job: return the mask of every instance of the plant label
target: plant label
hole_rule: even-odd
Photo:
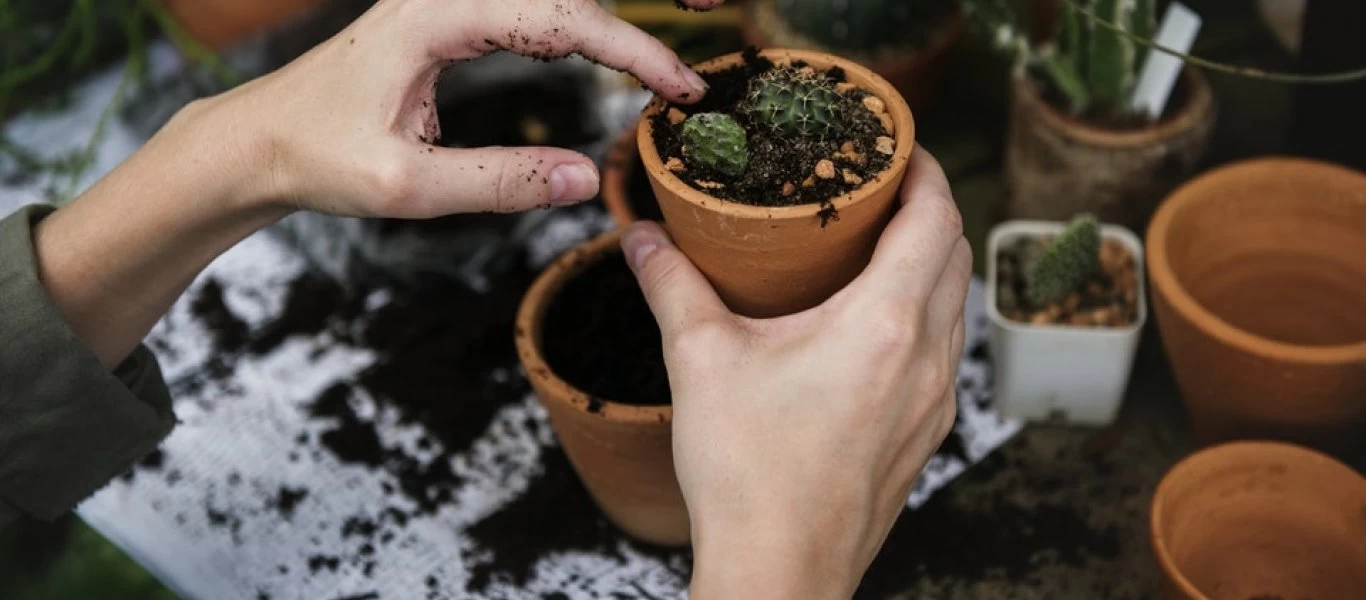
[[[1154,48],[1149,48],[1138,81],[1130,97],[1130,108],[1136,112],[1147,114],[1150,119],[1157,119],[1162,113],[1167,103],[1183,65],[1182,59]],[[1159,45],[1183,54],[1188,54],[1202,24],[1200,16],[1180,2],[1172,2],[1165,14],[1154,42]]]

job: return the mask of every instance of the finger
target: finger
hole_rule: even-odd
[[[961,324],[972,273],[972,250],[966,239],[960,236],[935,288],[926,306],[926,340],[935,347],[950,350],[952,337]]]
[[[388,166],[378,168],[377,180],[380,216],[399,218],[427,218],[457,213],[482,212],[513,212],[575,203],[594,197],[599,188],[599,174],[591,159],[579,153],[564,149],[548,147],[503,148],[495,147],[464,149],[400,143],[390,152],[397,157],[382,162]]]
[[[487,51],[502,49],[519,54],[547,60],[578,54],[605,66],[632,74],[644,84],[670,101],[686,103],[700,99],[706,90],[705,82],[672,51],[657,39],[608,12],[594,0],[523,0],[519,2],[482,2],[481,24],[473,38]],[[442,49],[451,57],[462,57],[466,48],[457,43]],[[468,15],[459,15],[460,21],[468,20]]]
[[[642,221],[633,224],[623,233],[622,246],[629,265],[635,274],[666,341],[672,339],[687,326],[700,321],[727,319],[732,316],[708,281],[672,242],[666,232],[657,223]]]
[[[955,203],[945,175],[938,163],[924,148],[917,145],[911,155],[909,169],[901,190],[902,206],[882,234],[869,265],[856,281],[858,287],[878,290],[877,294],[890,293],[900,305],[921,305],[935,288],[962,234],[962,218]]]
[[[723,4],[725,0],[681,0],[682,4],[691,9],[704,11],[712,9]]]

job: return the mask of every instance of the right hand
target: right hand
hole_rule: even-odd
[[[971,273],[972,253],[962,233],[961,219],[941,167],[923,148],[916,147],[902,191],[903,206],[886,229],[865,272],[818,308],[766,321],[731,314],[702,275],[655,223],[636,223],[624,234],[623,247],[661,328],[673,397],[675,466],[692,521],[695,562],[692,598],[849,598],[906,502],[912,484],[955,421],[955,376],[964,338],[963,311]]]

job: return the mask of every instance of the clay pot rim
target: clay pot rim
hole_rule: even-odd
[[[771,60],[787,59],[804,61],[818,67],[838,66],[846,72],[846,79],[881,99],[894,120],[896,147],[887,167],[852,191],[830,200],[837,211],[871,197],[889,175],[898,171],[895,167],[898,161],[908,162],[914,146],[915,125],[910,108],[905,99],[890,83],[869,69],[851,61],[827,53],[792,49],[767,49],[758,51],[760,55]],[[717,198],[691,187],[666,168],[653,141],[651,117],[662,111],[667,104],[662,98],[655,96],[642,114],[636,133],[636,140],[645,169],[657,183],[695,207],[740,219],[812,219],[825,208],[818,202],[792,206],[770,207],[745,204]],[[706,72],[738,64],[743,60],[741,52],[735,52],[706,61],[694,67],[697,72]]]
[[[1321,463],[1331,469],[1343,471],[1344,475],[1355,476],[1366,497],[1366,479],[1349,466],[1326,454],[1297,444],[1271,440],[1243,440],[1222,443],[1204,448],[1186,456],[1170,468],[1163,476],[1155,490],[1150,505],[1148,525],[1151,545],[1163,572],[1189,598],[1209,599],[1179,569],[1167,546],[1161,527],[1164,504],[1175,483],[1184,473],[1195,465],[1209,462],[1220,463],[1229,462],[1231,457],[1273,457],[1281,464],[1286,464],[1289,470],[1307,463]]]
[[[621,253],[620,242],[623,229],[614,229],[578,245],[564,253],[543,270],[524,295],[517,314],[515,342],[519,356],[529,378],[538,379],[550,393],[539,396],[542,402],[565,404],[580,412],[614,423],[655,425],[672,421],[672,405],[642,406],[622,403],[596,397],[570,384],[558,376],[549,365],[541,349],[541,337],[546,311],[566,283],[611,253]],[[589,410],[590,403],[599,403],[599,409],[595,412]]]
[[[634,121],[620,133],[607,154],[602,175],[601,195],[604,206],[618,227],[626,227],[638,219],[631,204],[629,191],[630,179],[634,171],[634,157],[632,153],[635,149],[637,121]]]
[[[950,13],[946,14],[937,29],[943,33],[935,38],[929,45],[911,52],[901,52],[873,62],[869,66],[874,72],[886,73],[917,70],[945,53],[962,38],[967,29],[968,17],[960,5],[955,4]],[[744,12],[745,18],[741,22],[741,36],[748,44],[761,48],[767,48],[772,42],[771,36],[756,24],[753,13],[759,9],[760,2],[773,2],[773,0],[750,0],[745,3]]]
[[[1048,128],[1062,132],[1067,136],[1083,144],[1105,148],[1131,148],[1151,145],[1193,129],[1205,121],[1214,109],[1214,99],[1212,89],[1206,76],[1198,69],[1187,65],[1182,69],[1182,77],[1188,85],[1190,95],[1177,112],[1152,124],[1148,127],[1124,130],[1104,128],[1062,112],[1043,98],[1037,85],[1025,77],[1012,77],[1018,98],[1039,106],[1038,112]]]
[[[1144,244],[1136,233],[1124,226],[1108,223],[1101,223],[1102,239],[1113,239],[1118,241],[1134,254],[1135,263],[1137,316],[1134,322],[1124,327],[1085,327],[1062,323],[1038,325],[1013,321],[1000,312],[996,296],[997,264],[995,256],[1004,236],[1016,229],[1030,230],[1047,228],[1061,230],[1066,226],[1066,222],[1042,220],[1012,219],[1000,223],[992,227],[987,238],[987,267],[985,297],[989,319],[1006,330],[1017,332],[1065,332],[1091,336],[1127,337],[1141,330],[1147,322],[1148,310],[1146,294],[1147,286],[1144,275],[1146,261]],[[1020,231],[1026,235],[1031,235],[1031,231]]]
[[[1225,179],[1239,179],[1246,173],[1271,164],[1292,165],[1314,172],[1313,178],[1354,178],[1366,190],[1366,175],[1331,163],[1289,156],[1271,156],[1240,161],[1213,169],[1184,183],[1163,200],[1150,223],[1146,237],[1149,275],[1153,292],[1163,294],[1176,312],[1199,330],[1232,347],[1279,361],[1295,363],[1338,364],[1366,360],[1366,341],[1335,345],[1303,345],[1274,340],[1234,326],[1199,303],[1181,283],[1168,259],[1166,244],[1170,229],[1183,210],[1212,196],[1203,193],[1205,189]]]

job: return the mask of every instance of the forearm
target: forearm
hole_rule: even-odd
[[[34,243],[41,281],[71,327],[109,369],[125,359],[193,279],[215,257],[256,230],[284,216],[287,210],[269,202],[269,142],[224,113],[224,103],[215,100],[197,103],[184,110],[140,150],[68,206],[56,211],[34,229]]]

